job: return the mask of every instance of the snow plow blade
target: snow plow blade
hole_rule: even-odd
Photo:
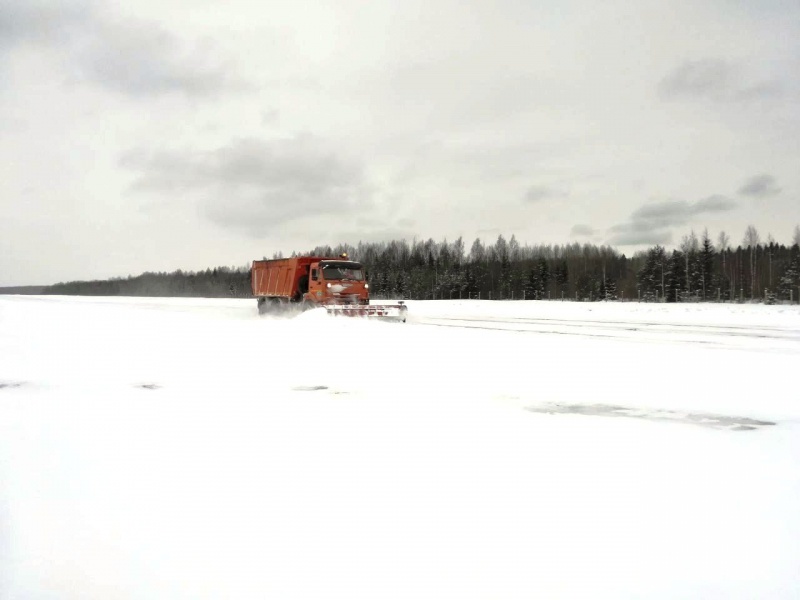
[[[329,315],[340,316],[349,316],[375,318],[405,322],[407,317],[408,308],[402,302],[394,305],[327,305],[325,308]]]

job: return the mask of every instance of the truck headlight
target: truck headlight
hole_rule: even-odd
[[[367,283],[365,283],[364,286],[365,289],[369,289],[369,284]]]
[[[331,283],[327,283],[327,288],[331,288]]]

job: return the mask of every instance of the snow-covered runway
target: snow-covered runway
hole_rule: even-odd
[[[793,598],[800,595],[800,391],[795,374],[800,343],[800,311],[797,306],[604,304],[544,302],[411,301],[407,325],[330,317],[313,310],[292,319],[258,318],[253,301],[227,300],[30,297],[0,297],[0,598],[754,598]]]
[[[479,314],[470,316],[445,316],[417,317],[416,322],[420,324],[447,327],[459,327],[477,329],[488,329],[542,334],[573,335],[584,337],[602,337],[628,340],[647,343],[659,343],[670,342],[684,344],[707,344],[723,347],[739,348],[780,353],[800,353],[800,329],[777,325],[730,325],[697,323],[661,322],[650,320],[615,320],[611,318],[589,319],[577,317],[569,318],[535,318],[515,316],[497,317]]]

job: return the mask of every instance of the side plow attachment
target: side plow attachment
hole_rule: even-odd
[[[340,316],[349,316],[375,318],[405,322],[407,317],[408,308],[404,303],[400,303],[391,305],[326,305],[325,308],[329,315]]]

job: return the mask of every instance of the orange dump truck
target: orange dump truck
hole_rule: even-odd
[[[348,260],[347,254],[336,258],[310,256],[268,260],[255,260],[252,265],[251,280],[252,294],[256,297],[259,313],[263,314],[279,312],[291,305],[296,305],[305,308],[324,306],[329,313],[356,316],[382,317],[405,321],[407,308],[402,302],[392,305],[370,305],[369,287],[362,264]]]

